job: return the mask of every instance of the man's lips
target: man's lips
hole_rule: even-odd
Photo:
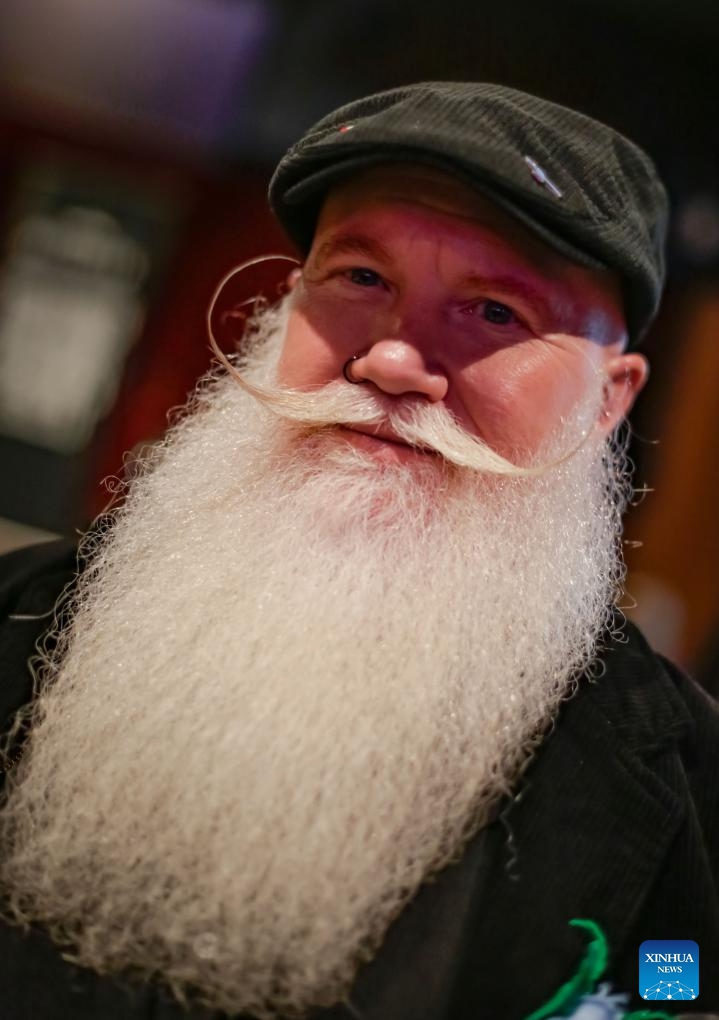
[[[411,448],[409,444],[394,434],[380,427],[365,427],[351,425],[344,426],[342,428],[368,436],[371,438],[398,445]]]
[[[364,449],[377,452],[384,451],[387,455],[386,459],[403,460],[417,456],[436,455],[434,451],[413,446],[401,439],[397,435],[382,427],[365,427],[350,425],[344,425],[339,428],[349,440]]]

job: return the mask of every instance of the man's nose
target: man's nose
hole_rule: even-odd
[[[434,403],[443,400],[448,390],[448,380],[443,372],[430,369],[421,351],[411,343],[398,339],[377,341],[368,351],[352,362],[351,367],[352,379],[358,382],[370,381],[385,393],[396,395],[411,393],[421,394]]]

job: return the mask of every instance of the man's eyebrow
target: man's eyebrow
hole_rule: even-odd
[[[321,243],[313,258],[314,265],[320,265],[329,258],[336,255],[356,255],[368,257],[385,263],[391,261],[391,256],[387,248],[376,239],[368,235],[356,234],[338,234]]]

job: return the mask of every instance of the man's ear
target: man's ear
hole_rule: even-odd
[[[291,292],[295,287],[302,275],[302,271],[301,267],[297,266],[291,270],[286,279],[286,284],[288,292]]]
[[[629,412],[637,396],[647,381],[649,373],[649,363],[643,355],[636,352],[630,352],[612,357],[605,366],[605,378],[601,411],[598,426],[605,433],[610,433]]]

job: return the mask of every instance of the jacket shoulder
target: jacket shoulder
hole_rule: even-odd
[[[65,539],[59,539],[15,550],[0,556],[0,620],[4,621],[8,616],[21,611],[25,613],[40,613],[52,608],[61,590],[75,575],[77,568],[77,547],[75,542]],[[51,604],[46,604],[49,597]]]
[[[713,832],[716,844],[712,856],[719,887],[719,799],[716,788],[716,777],[719,772],[719,702],[692,678],[667,659],[659,658],[691,720],[684,739],[680,741],[680,752],[685,771],[686,779],[699,815],[704,818],[707,830]]]
[[[628,748],[646,754],[677,743],[682,747],[697,738],[698,730],[713,735],[713,746],[705,745],[704,749],[719,756],[719,703],[679,667],[655,651],[638,628],[626,620],[605,647],[602,657],[602,674],[582,692],[605,715]]]
[[[35,652],[38,642],[53,624],[56,605],[60,597],[77,576],[77,545],[69,540],[58,540],[25,548],[0,556],[0,737],[7,731],[16,712],[32,699],[33,683],[29,661]]]

